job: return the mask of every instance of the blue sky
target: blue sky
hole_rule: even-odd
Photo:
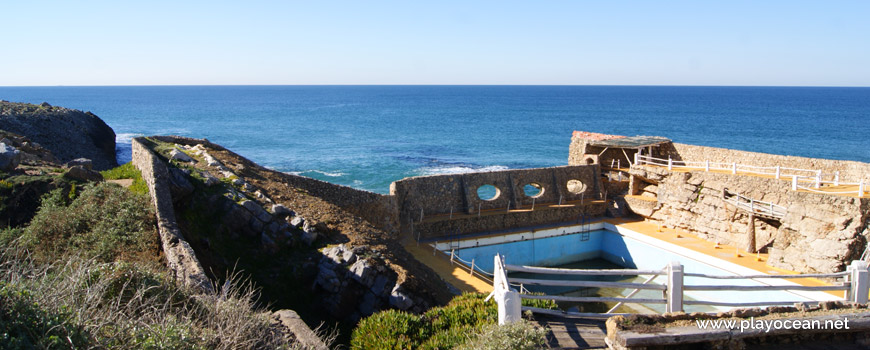
[[[542,84],[603,85],[749,85],[870,86],[870,1],[328,1],[27,1],[3,1],[0,25],[0,86],[44,85],[353,84]]]

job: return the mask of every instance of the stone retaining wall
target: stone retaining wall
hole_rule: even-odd
[[[213,288],[193,250],[182,235],[177,225],[168,180],[170,174],[165,164],[138,138],[133,138],[132,143],[132,164],[141,171],[143,179],[146,183],[155,208],[159,233],[163,250],[167,260],[167,264],[174,277],[184,285],[194,288],[202,292],[212,292]]]
[[[694,233],[707,240],[747,248],[749,241],[749,219],[747,214],[721,200],[722,188],[755,199],[770,202],[787,208],[787,214],[780,222],[757,219],[753,221],[757,247],[770,253],[768,264],[795,271],[811,273],[828,273],[842,271],[847,262],[860,257],[870,233],[870,199],[791,191],[789,181],[700,171],[686,172],[671,172],[662,167],[640,166],[632,168],[631,173],[642,184],[637,187],[641,195],[656,198],[657,203],[630,197],[626,198],[631,210],[640,215],[660,222],[667,226],[683,229]]]

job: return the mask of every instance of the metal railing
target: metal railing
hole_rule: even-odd
[[[771,202],[762,201],[747,197],[737,193],[731,192],[726,189],[723,189],[722,194],[722,199],[726,202],[731,204],[740,209],[747,211],[756,215],[765,216],[780,219],[784,218],[787,212],[786,207],[774,204]]]
[[[585,270],[506,265],[503,257],[497,254],[495,258],[494,281],[494,294],[496,301],[502,303],[498,296],[509,292],[509,282],[515,282],[527,285],[535,285],[610,288],[627,288],[635,290],[625,297],[574,297],[551,295],[527,295],[517,293],[517,297],[523,299],[541,299],[574,302],[609,302],[655,304],[666,304],[665,312],[678,312],[684,310],[684,305],[696,305],[738,307],[750,307],[784,305],[790,305],[807,301],[785,300],[732,302],[709,300],[685,300],[684,291],[722,291],[745,292],[788,291],[846,291],[844,300],[859,303],[867,303],[870,292],[870,272],[865,261],[855,261],[843,272],[824,274],[758,275],[729,276],[694,273],[684,273],[683,266],[678,261],[671,262],[664,270]],[[812,286],[795,284],[773,284],[751,285],[719,284],[684,284],[684,277],[690,277],[721,280],[748,280],[771,279],[830,278],[843,278],[842,284],[837,285]],[[608,276],[619,275],[653,275],[643,283],[631,283],[596,281],[579,281],[515,278],[510,278],[506,275],[508,271],[555,275]],[[593,316],[608,317],[614,315],[615,306],[606,313],[597,314],[566,312],[533,308],[520,309],[549,314],[576,316]],[[662,291],[665,298],[630,298],[641,289]],[[656,276],[667,276],[666,284],[649,284]],[[499,319],[510,318],[514,316],[500,314]],[[511,310],[500,306],[499,313]],[[501,287],[500,294],[495,292]]]
[[[688,161],[658,158],[647,155],[641,155],[636,153],[634,159],[634,165],[652,165],[666,167],[670,170],[681,168],[702,169],[706,171],[716,170],[721,171],[729,171],[733,174],[742,173],[771,176],[777,179],[792,178],[792,190],[803,189],[814,192],[830,194],[856,194],[860,197],[866,196],[866,187],[863,179],[853,182],[841,181],[839,171],[827,175],[821,170],[803,169],[778,166],[756,166],[741,164],[735,162],[729,163],[705,161]],[[823,185],[836,186],[858,186],[857,190],[846,190],[842,191],[820,190]],[[799,183],[808,183],[812,186],[803,186]]]

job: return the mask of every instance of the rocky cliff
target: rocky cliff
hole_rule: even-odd
[[[25,136],[47,149],[63,163],[78,158],[87,158],[93,160],[93,167],[98,170],[105,170],[117,166],[115,155],[115,133],[107,124],[94,114],[77,110],[53,106],[46,103],[38,105],[0,101],[0,130],[4,130]]]

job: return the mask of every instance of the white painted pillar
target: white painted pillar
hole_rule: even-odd
[[[868,271],[868,267],[866,262],[859,260],[854,260],[849,267],[851,274],[851,293],[852,301],[858,303],[868,303],[868,293],[870,293],[870,274]]]
[[[864,196],[864,183],[863,179],[859,181],[858,198],[859,196],[859,198]]]
[[[798,182],[797,175],[792,175],[792,189],[793,191],[797,191],[797,186]]]
[[[672,170],[672,160],[670,156],[669,155],[668,162],[668,170]]]
[[[705,160],[705,171],[708,172],[710,171],[710,162],[709,160]]]
[[[776,166],[775,177],[776,179],[780,179],[781,177],[781,168],[780,166]]]
[[[835,173],[834,182],[834,186],[839,186],[839,171],[836,171]]]
[[[737,172],[736,162],[732,162],[732,174],[736,174]]]
[[[634,165],[639,165],[639,156],[640,150],[634,154]]]
[[[668,275],[666,312],[678,312],[683,311],[683,266],[677,261],[671,261],[667,269]]]
[[[815,188],[820,188],[822,174],[821,176],[821,170],[818,170],[816,176]]]

